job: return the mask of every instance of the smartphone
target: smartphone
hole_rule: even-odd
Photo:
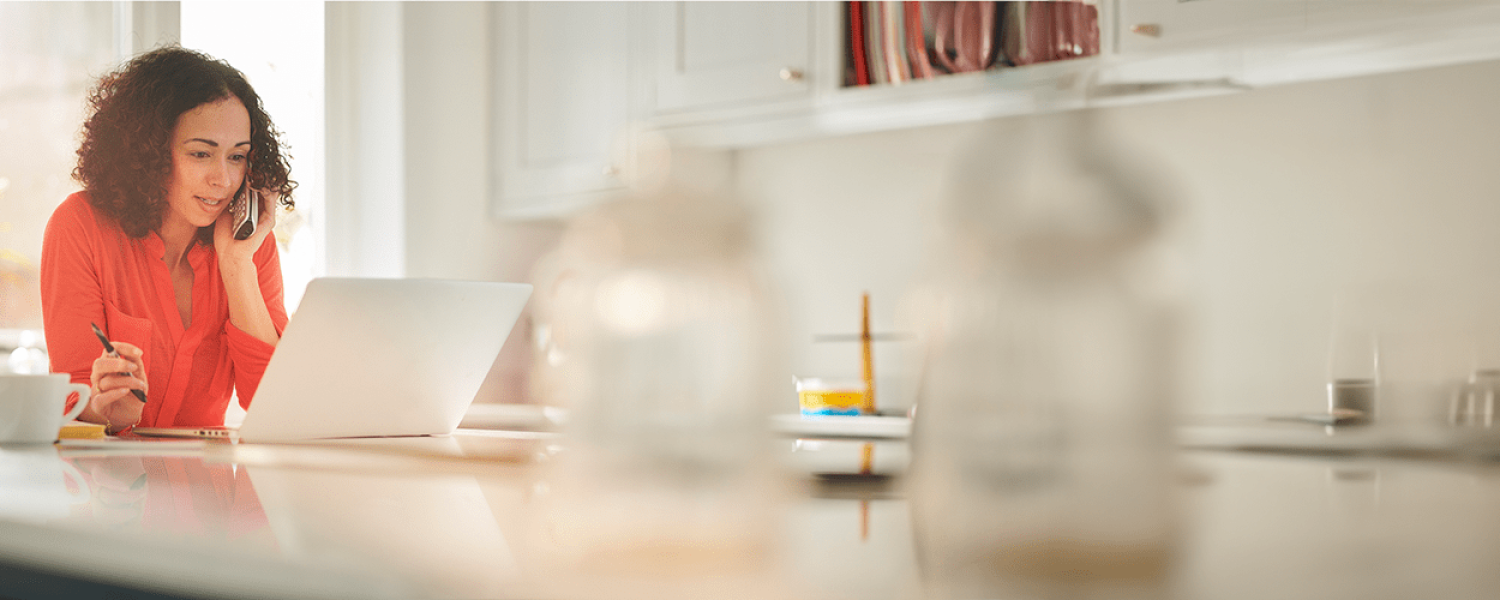
[[[255,231],[258,214],[259,194],[247,184],[242,189],[231,206],[234,240],[244,240],[251,236]]]

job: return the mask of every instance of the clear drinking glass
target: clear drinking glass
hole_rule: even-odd
[[[1500,321],[1490,308],[1498,298],[1493,297],[1485,298],[1484,308],[1477,311],[1471,342],[1471,373],[1468,380],[1458,394],[1454,396],[1448,415],[1450,425],[1477,430],[1493,430],[1496,424],[1496,400],[1500,393]],[[1476,437],[1481,444],[1487,439],[1491,445],[1500,437],[1500,432],[1488,431]]]
[[[1327,397],[1329,413],[1350,424],[1366,424],[1375,420],[1378,408],[1376,403],[1379,380],[1379,346],[1377,333],[1368,322],[1349,315],[1354,310],[1344,301],[1341,309],[1336,309],[1328,354]]]

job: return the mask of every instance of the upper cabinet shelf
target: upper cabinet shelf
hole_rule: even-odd
[[[1263,86],[1362,75],[1500,58],[1500,2],[1469,0],[1100,0],[1080,2],[1096,13],[1099,52],[1094,56],[1014,66],[1003,55],[1008,43],[1013,53],[1026,31],[1016,26],[1017,5],[1058,3],[997,3],[996,65],[984,71],[906,80],[859,85],[853,74],[849,2],[645,3],[641,27],[654,33],[641,55],[657,78],[647,120],[680,143],[714,147],[743,147],[836,135],[948,123],[1085,106],[1099,106],[1241,91]],[[905,3],[864,2],[864,31],[870,32],[870,18],[912,9]],[[927,51],[933,54],[933,3],[923,3]]]

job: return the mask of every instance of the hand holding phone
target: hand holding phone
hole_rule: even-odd
[[[259,193],[246,184],[231,206],[232,216],[233,237],[237,240],[244,240],[254,234],[259,216]]]

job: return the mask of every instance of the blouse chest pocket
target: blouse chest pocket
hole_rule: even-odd
[[[141,349],[142,353],[142,367],[149,371],[151,355],[151,344],[153,325],[149,319],[129,315],[115,307],[112,303],[106,301],[104,305],[106,322],[104,327],[107,337],[112,341],[126,342]]]

